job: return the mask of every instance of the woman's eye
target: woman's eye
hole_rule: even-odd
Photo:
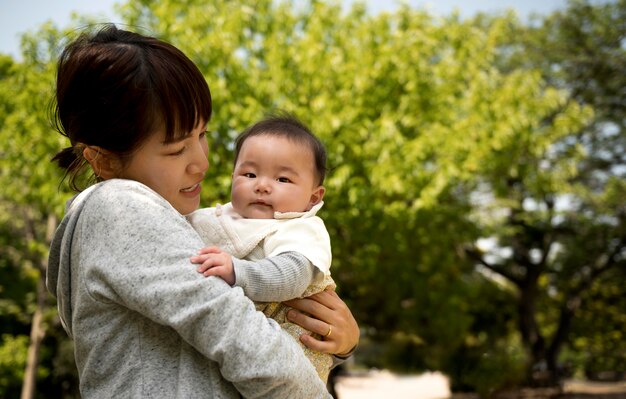
[[[175,156],[180,155],[184,152],[186,147],[184,147],[179,150],[171,153],[168,155]]]

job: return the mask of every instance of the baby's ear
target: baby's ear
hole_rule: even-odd
[[[309,209],[316,205],[322,201],[325,193],[325,188],[322,186],[318,186],[318,187],[314,189],[311,195],[310,201],[309,204]]]
[[[105,180],[117,177],[119,170],[119,160],[113,153],[97,146],[86,146],[83,151],[83,156],[91,166],[95,174],[102,179]]]

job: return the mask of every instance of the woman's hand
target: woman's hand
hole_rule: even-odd
[[[333,290],[326,290],[306,298],[287,301],[285,304],[293,308],[288,312],[287,316],[290,321],[310,331],[321,335],[322,339],[317,339],[307,334],[301,335],[300,339],[304,345],[313,350],[340,356],[349,355],[358,343],[360,331],[357,323],[348,307]]]

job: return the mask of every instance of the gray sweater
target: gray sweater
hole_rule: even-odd
[[[81,395],[86,398],[237,398],[241,396],[255,398],[330,398],[325,387],[297,344],[274,322],[255,310],[253,303],[243,295],[241,288],[229,286],[219,278],[202,276],[188,258],[205,245],[186,220],[168,202],[144,185],[129,180],[110,180],[91,187],[76,197],[69,207],[51,245],[47,279],[48,290],[57,297],[60,317],[66,331],[74,341],[76,362],[79,373]]]

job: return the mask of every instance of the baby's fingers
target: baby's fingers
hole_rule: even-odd
[[[219,262],[210,254],[206,255],[200,255],[189,258],[191,262],[200,265],[196,268],[198,272],[202,273],[211,268],[219,264]]]
[[[210,254],[218,254],[222,252],[218,247],[207,247],[200,249],[198,252],[199,255]]]
[[[211,276],[222,276],[224,273],[224,267],[215,265],[214,266],[210,266],[205,269],[206,270],[201,273],[206,277]]]
[[[191,256],[190,259],[191,263],[197,263],[195,264],[204,263],[208,258],[209,260],[210,255],[194,255],[196,256]]]

